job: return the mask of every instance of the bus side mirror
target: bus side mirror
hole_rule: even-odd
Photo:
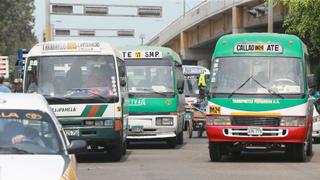
[[[179,79],[178,82],[177,86],[178,88],[178,92],[179,94],[183,94],[184,90],[184,80],[183,79]]]
[[[307,77],[308,83],[307,81],[308,85],[308,86],[310,90],[310,95],[314,95],[317,85],[317,80],[314,74],[309,74]]]
[[[126,87],[126,80],[125,79],[121,79],[120,82],[120,86],[124,87],[125,85]]]

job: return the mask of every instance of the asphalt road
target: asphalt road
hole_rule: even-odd
[[[103,155],[93,155],[81,157],[78,164],[78,175],[80,180],[104,180],[108,179],[115,180],[178,180],[194,180],[192,179],[203,180],[207,179],[214,180],[262,180],[266,179],[271,180],[320,180],[320,144],[314,144],[314,155],[305,163],[296,163],[287,161],[282,153],[270,153],[266,154],[260,153],[246,153],[236,160],[230,157],[225,158],[223,162],[214,163],[209,160],[207,138],[197,138],[189,139],[185,137],[185,144],[175,149],[167,149],[166,145],[158,143],[145,145],[139,144],[133,145],[121,162],[116,163],[110,162],[105,162]]]

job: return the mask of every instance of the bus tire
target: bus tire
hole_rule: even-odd
[[[184,142],[184,140],[183,131],[181,132],[177,135],[177,143],[178,145],[182,145]]]
[[[293,143],[292,145],[291,143],[290,151],[289,151],[293,160],[296,162],[305,162],[307,157],[307,149],[305,143]]]
[[[221,161],[222,157],[221,148],[221,143],[215,142],[209,142],[209,152],[210,158],[212,162],[217,162]]]
[[[169,138],[167,139],[167,143],[168,147],[172,149],[176,148],[177,142],[177,137],[172,137],[174,138]]]
[[[123,153],[123,143],[121,142],[119,142],[117,143],[110,148],[108,154],[108,158],[111,160],[109,161],[118,162],[121,160]]]
[[[313,138],[314,141],[313,142],[317,144],[319,144],[320,142],[320,138],[316,137],[318,138]]]
[[[127,142],[126,140],[123,144],[122,149],[122,155],[126,155],[127,149]]]

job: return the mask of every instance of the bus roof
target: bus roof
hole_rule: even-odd
[[[119,51],[123,53],[124,57],[124,59],[137,59],[141,57],[129,57],[123,52],[134,52],[132,53],[140,52],[146,52],[150,53],[155,52],[159,52],[160,55],[156,57],[152,57],[150,56],[149,58],[160,58],[164,57],[169,56],[173,57],[173,59],[176,63],[181,64],[182,64],[182,62],[178,54],[171,49],[166,47],[150,46],[135,46],[131,47],[127,47],[119,48]],[[144,53],[142,53],[142,58],[147,58],[149,57],[145,57]]]
[[[214,58],[230,56],[280,56],[299,57],[303,57],[303,52],[307,54],[305,46],[301,40],[297,36],[293,35],[286,34],[270,33],[242,33],[238,34],[233,34],[222,36],[217,42],[213,57]]]
[[[206,68],[202,66],[187,65],[183,65],[183,74],[186,75],[196,75],[204,73],[206,75],[210,75],[210,71]]]
[[[54,56],[73,55],[115,55],[118,57],[122,57],[120,53],[113,48],[110,44],[94,41],[50,41],[52,42],[39,43],[36,45],[29,51],[28,56]]]

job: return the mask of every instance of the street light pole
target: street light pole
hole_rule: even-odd
[[[271,33],[273,32],[273,0],[268,0],[268,32]]]

